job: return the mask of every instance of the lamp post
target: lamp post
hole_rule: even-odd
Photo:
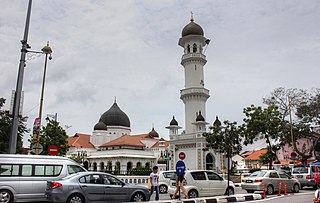
[[[23,40],[21,40],[22,46],[21,50],[21,54],[19,66],[17,82],[16,89],[14,97],[13,114],[12,124],[11,128],[11,132],[9,140],[9,153],[11,154],[15,154],[16,152],[17,140],[18,133],[19,113],[21,98],[23,80],[24,70],[25,65],[26,67],[25,61],[27,50],[27,49],[31,47],[27,44],[29,28],[30,18],[31,14],[32,0],[29,0],[25,27]]]
[[[48,57],[50,61],[52,59],[51,52],[52,54],[52,50],[49,45],[49,42],[47,42],[47,45],[42,48],[42,53],[45,54],[44,72],[43,73],[42,87],[40,100],[39,117],[39,128],[37,133],[36,142],[36,155],[40,154],[39,153],[39,141],[41,129],[42,113],[43,104],[44,90],[46,75],[47,63],[48,59]]]

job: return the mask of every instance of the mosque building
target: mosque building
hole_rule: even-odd
[[[210,97],[209,90],[205,88],[204,77],[204,67],[207,61],[204,52],[204,48],[209,45],[210,40],[204,37],[204,32],[201,26],[194,22],[192,15],[190,21],[183,29],[178,43],[183,49],[183,54],[181,60],[185,75],[185,83],[184,87],[180,92],[180,98],[183,102],[185,107],[185,129],[182,130],[174,116],[168,126],[170,140],[165,140],[156,132],[154,128],[148,133],[143,134],[131,135],[130,118],[121,110],[115,100],[110,109],[103,113],[100,118],[98,123],[94,126],[92,135],[82,134],[78,133],[68,140],[70,148],[68,155],[76,154],[82,156],[84,166],[90,170],[117,171],[115,170],[126,171],[134,168],[145,167],[151,167],[158,164],[165,164],[165,169],[175,169],[175,164],[179,159],[179,153],[183,152],[186,156],[184,161],[186,165],[187,169],[210,169],[218,171],[221,169],[221,154],[213,152],[214,150],[207,148],[207,143],[205,138],[202,134],[207,131],[207,127],[209,124],[206,120],[206,101]],[[216,122],[220,122],[217,117]]]

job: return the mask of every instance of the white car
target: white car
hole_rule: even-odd
[[[160,193],[167,193],[169,185],[170,185],[170,179],[173,175],[175,178],[176,171],[174,170],[170,170],[168,171],[161,171],[159,174],[159,189]]]
[[[224,180],[221,176],[214,172],[209,170],[189,170],[185,172],[185,177],[188,183],[184,186],[186,190],[189,197],[190,198],[194,198],[198,197],[207,196],[224,195],[227,194],[228,190],[230,195],[234,195],[235,187],[232,181],[229,181],[229,189],[227,180]],[[169,195],[172,196],[176,190],[175,183],[176,185],[175,180],[171,180],[171,183],[168,190]]]

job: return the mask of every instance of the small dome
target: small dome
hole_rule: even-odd
[[[109,110],[102,114],[100,120],[108,126],[119,126],[130,127],[130,121],[128,117],[118,106],[116,102],[114,102],[114,103]]]
[[[199,113],[196,118],[196,122],[199,121],[205,121],[205,119],[202,115],[200,110]]]
[[[151,131],[150,131],[148,135],[152,138],[157,137],[159,137],[159,135],[154,129],[153,127]]]
[[[219,119],[218,120],[218,116],[216,116],[216,120],[214,121],[213,126],[214,126],[218,127],[221,126],[221,123]]]
[[[174,115],[173,118],[170,123],[169,125],[171,126],[174,125],[178,126],[178,122],[176,121]]]
[[[166,164],[166,162],[163,158],[162,156],[158,159],[157,163],[160,164]]]
[[[106,132],[107,128],[107,125],[104,123],[100,121],[101,122],[99,122],[94,126],[94,130],[105,130]]]
[[[194,22],[193,18],[192,18],[189,24],[188,24],[183,28],[182,33],[182,37],[189,35],[199,35],[204,36],[204,32],[200,25],[199,25],[195,23]]]

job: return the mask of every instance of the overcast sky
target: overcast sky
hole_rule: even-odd
[[[38,51],[49,41],[53,51],[53,59],[48,63],[43,112],[43,118],[48,114],[58,114],[58,119],[62,126],[73,126],[66,131],[70,135],[77,133],[91,133],[100,116],[112,106],[115,96],[119,107],[130,117],[132,134],[147,133],[154,127],[161,137],[168,138],[167,127],[174,114],[180,126],[184,127],[184,105],[180,99],[180,90],[184,88],[184,69],[179,63],[184,50],[177,44],[184,26],[189,23],[191,10],[194,14],[195,22],[202,26],[206,37],[212,40],[205,53],[208,62],[205,66],[205,87],[210,90],[210,97],[207,102],[207,122],[212,124],[217,114],[221,121],[226,120],[242,122],[243,116],[242,109],[252,104],[262,105],[262,99],[277,87],[310,89],[319,86],[320,67],[320,0],[263,0],[205,0],[201,1],[171,0],[145,1],[71,0],[33,0],[32,10],[28,42],[34,50]],[[0,16],[0,97],[7,99],[5,109],[9,109],[11,91],[16,88],[16,84],[21,45],[20,41],[23,37],[28,0],[0,1],[1,10]],[[25,72],[23,86],[24,93],[23,114],[28,117],[28,128],[32,128],[33,120],[38,116],[41,86],[44,62],[44,56],[33,57],[29,55]]]

